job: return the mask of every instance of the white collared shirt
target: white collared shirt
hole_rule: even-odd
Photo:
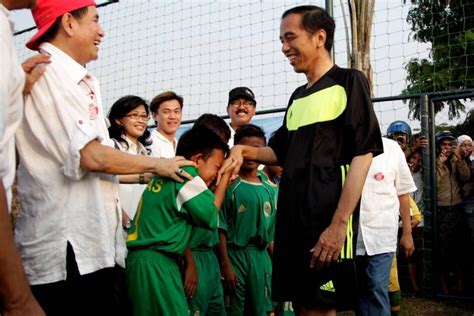
[[[362,193],[360,207],[359,232],[357,240],[357,255],[363,255],[366,253],[371,256],[373,255],[392,252],[396,252],[399,212],[399,201],[398,196],[409,193],[414,192],[416,188],[405,158],[404,154],[397,142],[382,137],[384,153],[374,158],[366,178]]]
[[[120,196],[122,209],[126,212],[130,219],[134,218],[137,208],[139,200],[142,194],[144,189],[146,188],[146,184],[130,184],[120,184]],[[148,155],[147,150],[140,142],[138,146],[127,137],[123,135],[123,137],[127,143],[127,145],[119,141],[115,140],[115,143],[119,150],[130,154],[137,155]]]
[[[151,157],[162,158],[171,158],[175,157],[176,153],[176,147],[177,141],[175,137],[173,142],[172,142],[158,131],[159,130],[155,129],[151,132],[151,136],[152,144],[150,145],[151,153]]]
[[[230,122],[227,122],[228,126],[230,130],[231,135],[229,139],[228,144],[229,148],[232,148],[234,145],[234,141],[235,133],[236,133],[232,126],[231,126]]]
[[[49,43],[41,43],[40,50],[50,55],[51,63],[47,65],[44,75],[35,83],[30,94],[25,100],[25,114],[16,135],[17,146],[20,156],[20,165],[18,171],[18,186],[21,208],[16,225],[15,236],[29,281],[32,285],[50,283],[66,279],[66,250],[68,242],[72,245],[80,274],[88,274],[116,264],[124,266],[126,251],[121,222],[121,209],[119,201],[118,180],[114,175],[87,172],[80,167],[80,150],[93,140],[98,140],[103,144],[113,147],[114,143],[109,137],[102,108],[98,81],[83,67],[62,51]],[[93,90],[97,105],[91,104],[92,100],[81,85],[83,80],[87,81],[88,88]]]
[[[23,110],[23,97],[22,93],[24,85],[24,73],[19,63],[12,39],[13,23],[11,20],[9,11],[0,3],[0,70],[1,68],[0,77],[0,177],[2,178],[7,197],[8,209],[11,210],[11,199],[12,195],[11,190],[14,181],[16,165],[14,134],[21,121]]]

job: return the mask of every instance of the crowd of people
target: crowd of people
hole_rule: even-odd
[[[7,315],[335,315],[337,310],[355,310],[357,315],[396,315],[400,310],[400,289],[397,273],[397,248],[409,259],[416,250],[413,235],[422,222],[423,203],[422,150],[429,145],[425,137],[411,134],[411,127],[403,121],[392,122],[383,138],[370,99],[370,88],[364,75],[357,70],[340,68],[330,59],[335,27],[334,21],[325,10],[315,6],[299,6],[283,12],[280,29],[282,51],[295,71],[304,74],[308,81],[291,95],[282,126],[267,140],[263,129],[251,123],[257,104],[256,96],[248,86],[230,89],[226,109],[231,122],[206,112],[178,140],[176,136],[182,117],[185,98],[170,90],[156,95],[150,103],[138,95],[121,96],[104,114],[99,82],[84,66],[98,57],[98,47],[104,36],[94,0],[3,0],[0,4],[0,38],[5,48],[2,53],[0,138],[0,207],[0,314]],[[443,292],[463,291],[463,256],[468,232],[473,245],[474,180],[472,138],[463,134],[456,139],[450,132],[441,132],[436,135],[438,212],[442,268],[440,283]],[[40,53],[20,65],[13,47],[9,10],[31,7],[38,31],[25,46]],[[11,190],[16,173],[21,208],[12,237],[9,215],[11,208]],[[415,262],[408,259],[413,288],[418,291]],[[148,128],[152,118],[157,128]],[[17,169],[15,149],[20,160]]]

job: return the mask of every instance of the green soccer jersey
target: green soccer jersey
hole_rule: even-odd
[[[227,234],[227,244],[240,247],[244,247],[250,244],[265,248],[267,244],[273,240],[275,205],[275,190],[267,180],[266,176],[258,173],[262,183],[254,183],[243,180],[239,178],[227,189],[224,202],[219,215],[219,228],[225,230]]]
[[[216,231],[218,217],[216,208],[214,204],[214,195],[207,187],[205,183],[199,176],[196,167],[183,167],[194,179],[180,183],[168,178],[155,176],[147,186],[143,193],[127,239],[127,246],[129,250],[146,248],[176,254],[183,254],[189,241],[193,225]]]
[[[274,204],[275,208],[277,206],[278,190],[279,186],[270,181],[267,175],[262,171],[258,170],[257,173],[259,175],[262,180],[263,183],[264,181],[273,192],[274,200]],[[269,238],[270,238],[269,241],[272,242],[274,241],[275,224],[276,214],[276,208],[274,212],[269,216],[265,217],[265,222],[267,226]]]
[[[199,248],[200,249],[208,248],[210,249],[219,244],[219,240],[218,233],[217,229],[212,231],[198,227],[194,227],[191,234],[191,238],[189,244],[191,250]]]

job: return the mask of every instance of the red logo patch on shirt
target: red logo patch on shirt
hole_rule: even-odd
[[[384,178],[384,176],[382,172],[379,172],[375,174],[374,177],[377,181],[382,181]]]
[[[98,114],[98,106],[92,103],[90,104],[89,105],[89,111],[90,119],[93,120],[97,118]]]

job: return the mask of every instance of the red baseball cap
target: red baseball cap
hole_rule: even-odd
[[[37,0],[37,6],[31,11],[36,24],[38,31],[26,44],[26,47],[32,50],[38,50],[38,46],[41,44],[39,40],[52,26],[58,17],[75,10],[90,6],[95,6],[96,4],[94,0]]]

